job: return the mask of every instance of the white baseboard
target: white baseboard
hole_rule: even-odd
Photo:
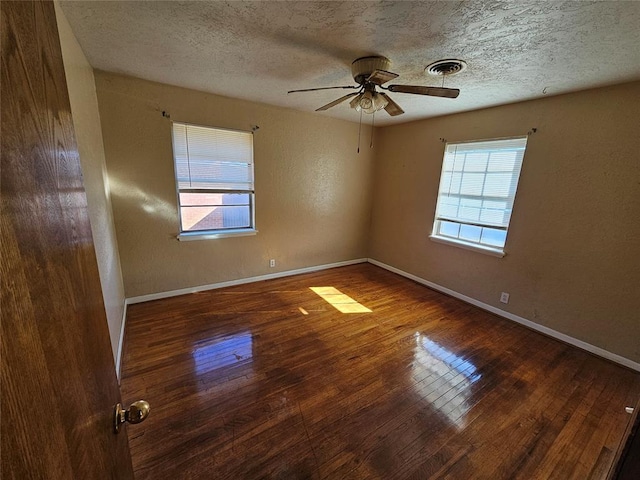
[[[368,262],[375,265],[424,285],[434,290],[439,291],[502,317],[513,321],[544,334],[569,344],[606,359],[624,366],[636,371],[640,371],[640,364],[631,360],[598,347],[575,338],[529,320],[472,298],[414,275],[378,261],[369,257]]]
[[[175,290],[145,295],[128,298],[126,300],[126,304],[133,304],[182,295],[249,283],[307,273],[338,267],[368,262],[367,257],[351,260],[285,271],[275,273],[217,283]]]
[[[125,299],[122,319],[120,332],[118,345],[116,363],[116,373],[118,381],[120,384],[121,376],[121,369],[122,361],[123,345],[125,329],[126,318],[127,310],[127,306],[128,304],[126,299]]]

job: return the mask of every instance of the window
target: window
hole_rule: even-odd
[[[508,139],[446,144],[437,202],[435,219],[431,238],[465,247],[475,248],[502,256],[505,244],[517,186],[527,141],[527,137]]]
[[[180,239],[202,238],[207,235],[220,236],[254,233],[254,182],[253,159],[253,133],[190,125],[173,122],[173,144],[176,180],[180,213]]]

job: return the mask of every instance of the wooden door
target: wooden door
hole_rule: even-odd
[[[1,205],[2,209],[1,232],[1,341],[2,349],[1,454],[3,479],[133,479],[126,433],[113,434],[112,409],[120,397],[112,356],[72,121],[53,4],[48,1],[1,1]]]

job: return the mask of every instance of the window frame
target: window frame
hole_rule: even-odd
[[[178,219],[179,233],[176,238],[181,241],[186,241],[215,239],[229,237],[250,236],[259,233],[256,227],[255,214],[255,160],[253,138],[254,132],[250,130],[243,130],[177,121],[171,121],[171,127],[172,149],[172,156],[178,213]],[[211,189],[203,188],[181,189],[179,183],[178,172],[178,168],[176,160],[175,139],[175,132],[174,125],[178,124],[187,127],[191,126],[201,128],[247,134],[251,134],[251,156],[252,182],[253,190],[226,189]],[[225,194],[249,194],[249,226],[245,227],[193,230],[185,230],[183,226],[182,205],[180,193],[203,193],[207,192]]]
[[[435,242],[449,245],[498,257],[504,257],[510,224],[525,156],[528,142],[528,135],[520,136],[506,137],[454,142],[446,142],[443,154],[441,172],[438,183],[436,205],[433,223],[429,239]],[[448,149],[451,145],[461,145],[478,144],[490,142],[512,141],[523,140],[524,146],[519,162],[511,172],[509,195],[506,197],[510,203],[510,214],[505,226],[494,225],[486,221],[466,221],[459,219],[443,218],[439,210],[442,193],[447,193],[441,191],[443,177],[445,173],[445,163],[447,159]],[[500,246],[482,242],[482,230],[479,241],[467,240],[445,235],[441,233],[442,222],[458,224],[460,229],[463,225],[468,225],[496,230],[503,230],[505,234],[504,244]],[[497,197],[480,195],[476,197],[483,200],[497,199]],[[484,172],[485,178],[489,168],[488,163]],[[485,151],[494,151],[498,149],[487,149]],[[458,193],[459,198],[463,197],[463,194]],[[463,166],[461,173],[465,171]],[[474,173],[472,169],[468,171]]]

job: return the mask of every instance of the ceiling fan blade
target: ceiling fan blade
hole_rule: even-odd
[[[421,86],[401,85],[390,85],[388,88],[389,91],[403,93],[416,94],[449,98],[457,98],[460,92],[459,89],[432,87]]]
[[[361,88],[359,85],[357,86],[343,86],[327,87],[313,88],[307,89],[293,90],[286,92],[288,93],[307,92],[311,91],[315,91],[331,89],[357,89]]]
[[[399,75],[394,73],[382,70],[374,70],[369,76],[366,80],[366,82],[373,83],[377,85],[381,85],[385,83],[398,77]]]
[[[396,116],[405,113],[403,109],[386,94],[381,92],[380,91],[380,95],[384,96],[385,98],[388,102],[386,106],[384,108],[387,113],[391,116]]]
[[[327,110],[332,107],[341,103],[347,99],[351,97],[359,94],[359,92],[354,92],[348,94],[321,107],[315,110],[318,111],[322,111]]]

